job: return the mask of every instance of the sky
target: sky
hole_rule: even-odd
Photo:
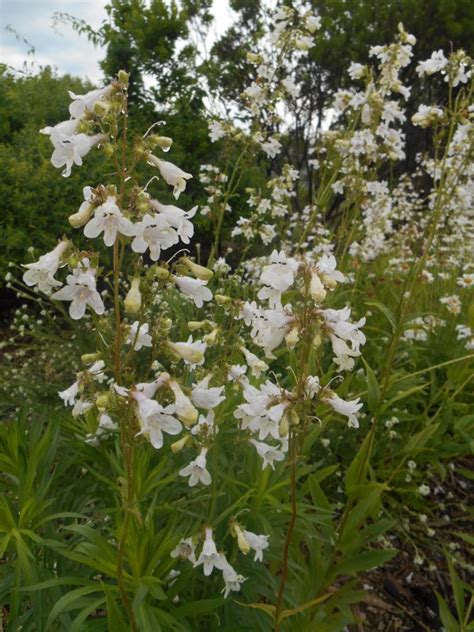
[[[55,67],[60,74],[67,73],[88,78],[94,82],[100,82],[101,73],[98,63],[104,55],[103,51],[93,46],[85,36],[79,36],[68,24],[53,25],[53,13],[58,12],[69,13],[77,18],[83,19],[94,28],[98,28],[106,17],[105,6],[108,0],[0,0],[0,61],[18,70],[22,69],[25,61],[32,62],[35,67],[49,65]],[[211,29],[210,39],[223,32],[232,21],[232,13],[228,5],[228,0],[213,0],[214,25]],[[34,55],[28,55],[29,45],[33,46],[35,50]],[[13,28],[17,34],[8,31],[7,27]]]

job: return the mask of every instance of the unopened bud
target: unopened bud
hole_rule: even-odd
[[[184,265],[196,278],[207,281],[211,279],[213,275],[212,271],[205,267],[195,263],[185,256],[180,259],[180,263]]]
[[[256,64],[261,64],[263,60],[261,55],[250,52],[247,52],[247,53],[246,57],[248,62]]]
[[[321,280],[316,270],[312,270],[311,274],[311,278],[309,290],[311,296],[316,303],[321,303],[325,298],[327,293]]]
[[[158,266],[154,268],[154,274],[157,278],[161,280],[165,280],[170,276],[170,272],[165,268]]]
[[[297,326],[295,326],[285,335],[285,340],[289,349],[293,349],[298,342],[299,340],[299,331]]]
[[[289,431],[289,424],[288,415],[285,413],[282,418],[279,425],[279,434],[282,438],[283,437],[287,436]]]
[[[83,204],[79,210],[79,211],[69,216],[68,220],[73,228],[80,228],[88,222],[94,211],[94,207],[89,204]]]
[[[110,103],[106,101],[104,101],[98,100],[100,101],[96,101],[93,107],[94,115],[95,113],[98,117],[102,118],[106,116],[110,110]]]
[[[126,86],[128,85],[129,81],[129,75],[126,71],[122,70],[120,70],[117,75],[118,81]]]
[[[318,333],[316,333],[313,339],[313,345],[315,349],[319,348],[321,346],[322,342],[322,338],[320,334]]]
[[[81,355],[81,361],[85,364],[91,364],[101,359],[101,357],[102,357],[100,352],[95,352],[97,353],[90,353]]]
[[[139,312],[141,307],[141,295],[139,287],[140,287],[140,277],[136,277],[132,280],[130,289],[125,298],[124,302],[124,306],[127,313],[131,314],[135,314]]]
[[[190,331],[196,331],[201,329],[205,329],[208,326],[209,322],[208,320],[205,320],[201,321],[189,321],[187,324]]]
[[[176,454],[177,453],[184,449],[191,439],[191,435],[187,434],[189,435],[186,435],[181,439],[173,443],[172,443],[170,447],[172,452]]]
[[[198,420],[198,411],[193,405],[188,397],[184,394],[179,385],[175,380],[169,380],[168,385],[173,392],[175,399],[175,412],[179,419],[187,426],[193,425]]]
[[[216,294],[215,293],[214,298],[217,304],[222,306],[230,304],[232,301],[231,297],[224,295],[220,294]]]
[[[203,337],[203,341],[209,346],[211,346],[215,344],[220,329],[217,327],[212,330],[212,332],[208,334]]]
[[[102,409],[106,409],[110,406],[112,398],[110,393],[103,393],[97,397],[95,401],[97,408]]]
[[[244,555],[248,554],[251,548],[240,526],[236,520],[232,520],[230,524],[231,532],[237,539],[238,546],[240,550]]]
[[[173,141],[170,137],[155,135],[151,135],[148,140],[154,147],[159,146],[164,152],[168,152],[172,145]]]

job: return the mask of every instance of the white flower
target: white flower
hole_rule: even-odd
[[[204,362],[204,355],[206,348],[206,344],[201,341],[194,341],[191,335],[186,342],[178,342],[174,343],[169,341],[166,344],[174,353],[184,360],[185,363],[191,366],[201,366]]]
[[[153,208],[158,211],[161,215],[165,217],[169,225],[175,229],[180,239],[186,244],[188,244],[194,233],[194,227],[191,221],[189,221],[195,214],[198,207],[194,206],[190,211],[185,211],[173,205],[168,205],[162,204],[156,200],[151,200],[150,202]]]
[[[174,280],[179,289],[186,295],[191,296],[195,304],[199,308],[203,306],[204,301],[210,301],[213,296],[211,291],[206,287],[207,283],[206,281],[182,276],[184,277],[175,277]]]
[[[223,554],[220,555],[221,558],[223,578],[225,582],[224,592],[224,596],[226,599],[231,591],[238,592],[240,591],[241,585],[245,580],[246,578],[241,575],[237,574],[235,570],[228,562]]]
[[[434,51],[429,59],[421,62],[417,65],[416,70],[419,76],[428,75],[433,74],[442,70],[447,66],[448,62],[444,54],[442,49],[438,50],[439,51]]]
[[[267,371],[269,367],[264,361],[259,359],[256,355],[251,352],[244,347],[241,347],[241,350],[245,357],[247,365],[248,365],[253,375],[257,378],[259,378],[262,372]]]
[[[64,406],[74,406],[77,397],[79,393],[80,381],[76,380],[69,388],[62,391],[58,392],[59,397],[64,401]]]
[[[298,268],[298,264],[293,258],[287,258],[283,251],[279,252],[274,250],[270,257],[270,264],[264,267],[262,272],[261,279],[262,283],[267,285],[282,292],[287,290],[294,283],[294,276]]]
[[[152,154],[148,154],[148,160],[151,164],[159,169],[161,175],[168,184],[174,187],[173,194],[175,198],[179,197],[180,193],[184,191],[186,187],[186,180],[192,178],[192,175],[184,171],[172,163],[158,158]]]
[[[131,326],[127,337],[126,344],[133,344],[133,350],[138,351],[143,347],[152,347],[152,337],[148,333],[149,329],[149,325],[146,323],[139,325],[139,321],[135,321]]]
[[[344,282],[345,278],[343,274],[336,269],[337,264],[336,259],[333,255],[328,255],[324,254],[317,262],[316,266],[324,283],[330,287],[334,287],[336,283]]]
[[[444,115],[443,110],[437,107],[433,106],[428,106],[421,104],[423,105],[419,105],[418,110],[412,117],[412,123],[421,127],[426,128],[438,122],[442,119]]]
[[[204,439],[209,438],[218,433],[218,429],[219,428],[215,427],[214,420],[215,419],[213,410],[209,410],[207,416],[200,415],[198,421],[191,429],[191,435],[198,436]]]
[[[176,232],[164,216],[157,214],[151,215],[147,213],[143,217],[141,221],[134,226],[135,230],[135,236],[132,242],[131,247],[134,252],[143,253],[148,249],[150,250],[150,258],[154,261],[158,261],[162,249],[165,250],[179,242],[179,238]]]
[[[221,122],[219,121],[213,121],[209,123],[209,128],[210,132],[209,135],[211,142],[215,142],[226,135],[226,132]]]
[[[320,16],[308,15],[305,20],[307,29],[312,33],[321,28],[321,20]]]
[[[51,159],[51,163],[57,168],[65,167],[61,174],[65,177],[70,176],[73,164],[80,166],[82,165],[82,159],[96,144],[105,139],[104,134],[98,134],[93,136],[89,136],[82,133],[73,135],[63,140],[59,140],[51,133],[51,139],[55,147]]]
[[[349,76],[354,80],[356,79],[360,79],[363,75],[366,69],[366,67],[360,63],[352,62],[349,67],[348,72]]]
[[[280,142],[275,138],[271,138],[266,141],[259,144],[261,148],[268,157],[273,158],[280,153],[282,146]]]
[[[359,398],[349,401],[344,400],[334,393],[331,393],[329,397],[325,401],[337,412],[348,417],[348,423],[349,427],[358,428],[359,426],[358,420],[356,414],[363,406]]]
[[[209,383],[211,378],[211,374],[209,374],[199,382],[192,387],[191,398],[195,406],[207,410],[217,407],[221,402],[225,400],[225,396],[221,394],[224,390],[224,386],[218,387],[209,387]]]
[[[189,477],[188,483],[190,487],[194,487],[199,482],[206,486],[210,485],[212,481],[211,475],[206,468],[207,462],[206,458],[207,448],[201,448],[199,456],[193,460],[184,468],[179,471],[180,476]],[[206,574],[206,565],[204,573],[208,576],[212,570],[212,569]],[[196,565],[198,565],[202,556],[202,553]]]
[[[106,86],[106,87],[90,91],[84,95],[78,95],[71,91],[69,91],[69,95],[73,100],[69,107],[70,116],[74,119],[79,119],[85,114],[86,110],[92,111],[94,104],[109,94],[112,90],[112,86]]]
[[[268,464],[274,470],[274,463],[277,462],[282,461],[286,458],[284,452],[274,447],[259,441],[253,440],[255,439],[250,439],[250,443],[256,448],[258,454],[263,460],[262,469],[265,469]]]
[[[106,202],[99,206],[95,211],[94,217],[88,222],[84,228],[84,235],[89,238],[94,238],[98,237],[100,233],[104,233],[103,239],[106,246],[111,246],[115,243],[118,233],[128,236],[135,236],[135,228],[131,221],[124,217],[121,211],[117,205],[115,196],[108,196]]]
[[[249,545],[251,549],[255,551],[254,561],[263,561],[263,551],[268,548],[269,544],[269,535],[258,535],[243,529],[243,534]]]
[[[188,538],[184,539],[181,539],[177,546],[170,552],[170,556],[173,558],[179,557],[184,560],[189,560],[192,564],[196,564],[195,549],[195,545],[192,538]]]
[[[71,301],[69,309],[69,313],[72,319],[77,320],[83,317],[88,304],[98,315],[104,314],[105,308],[102,299],[99,293],[96,289],[95,270],[91,269],[84,270],[80,268],[75,268],[72,275],[68,275],[66,279],[67,285],[62,288],[53,294],[51,298],[56,300]]]
[[[205,539],[201,553],[194,565],[196,567],[202,564],[203,566],[203,571],[205,576],[209,576],[215,568],[223,570],[225,557],[224,559],[218,552],[213,538],[213,533],[211,528],[207,527],[205,531]]]
[[[58,270],[62,256],[69,245],[69,241],[63,241],[51,251],[41,256],[37,262],[23,265],[27,270],[23,276],[24,283],[29,286],[37,286],[39,291],[50,294],[53,288],[61,286],[61,282],[55,279],[54,275]]]
[[[163,432],[173,435],[179,434],[182,430],[182,425],[173,415],[176,409],[172,404],[164,408],[157,401],[146,398],[143,399],[139,398],[138,403],[137,416],[139,420],[141,429],[138,435],[143,435],[148,438],[155,449],[160,449],[163,445],[164,439]]]

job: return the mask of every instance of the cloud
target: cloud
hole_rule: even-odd
[[[57,68],[59,73],[68,73],[81,76],[87,76],[94,81],[100,80],[101,72],[98,63],[104,52],[92,45],[85,36],[79,36],[68,24],[61,24],[54,28],[52,19],[55,12],[65,12],[84,20],[94,28],[98,27],[106,16],[104,7],[107,0],[90,0],[86,1],[68,0],[1,0],[0,27],[2,43],[0,47],[1,58],[3,62],[19,70],[27,60],[37,66],[50,65]],[[34,55],[28,55],[29,45],[34,46]],[[8,24],[18,35],[5,30]]]

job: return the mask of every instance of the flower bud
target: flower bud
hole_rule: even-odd
[[[102,358],[100,351],[95,353],[93,353],[85,354],[81,355],[81,361],[85,364],[91,364]]]
[[[102,145],[102,149],[106,156],[110,158],[111,157],[113,156],[115,152],[115,148],[113,144],[111,143],[105,143]]]
[[[204,329],[209,325],[210,321],[206,320],[202,320],[204,321],[189,321],[187,324],[190,331],[195,331],[200,329]]]
[[[168,348],[180,358],[187,362],[191,364],[199,364],[203,361],[204,357],[204,350],[197,348],[191,344],[187,343],[175,343],[168,341],[164,342]]]
[[[203,337],[203,341],[209,346],[211,346],[215,344],[220,328],[216,327],[208,334]]]
[[[158,266],[157,265],[154,269],[154,274],[158,279],[162,280],[166,280],[170,276],[170,272],[165,268]]]
[[[111,394],[109,393],[103,393],[97,397],[95,401],[97,408],[102,409],[106,409],[110,407],[111,401]]]
[[[286,410],[280,422],[279,427],[279,434],[282,438],[283,437],[287,436],[289,431],[289,421],[287,412]]]
[[[82,205],[79,211],[69,216],[68,220],[73,228],[79,228],[83,226],[88,222],[94,211],[94,207],[91,205]]]
[[[230,524],[231,532],[237,539],[238,546],[241,552],[245,555],[250,552],[251,548],[240,526],[236,520],[232,520]]]
[[[188,426],[192,425],[198,420],[198,411],[193,405],[188,397],[184,394],[179,385],[175,380],[169,380],[168,385],[173,392],[175,399],[175,406],[176,414],[183,423]]]
[[[321,280],[316,270],[311,270],[311,278],[309,290],[311,296],[316,303],[321,303],[325,298],[327,293]]]
[[[313,345],[315,349],[317,349],[321,346],[322,342],[322,338],[320,334],[318,333],[316,333],[313,339]]]
[[[101,118],[105,117],[108,113],[110,109],[110,103],[106,101],[103,101],[99,100],[94,103],[93,110],[96,115]]]
[[[130,314],[135,314],[139,312],[141,307],[141,295],[139,287],[140,285],[140,277],[136,277],[132,280],[130,289],[126,296],[124,300],[124,304],[126,312]]]
[[[215,293],[214,298],[217,304],[223,306],[232,303],[232,301],[231,297],[224,295],[220,294],[216,294]]]
[[[151,135],[148,140],[149,140],[153,147],[159,146],[164,152],[168,152],[172,145],[173,141],[170,137],[155,135]]]
[[[285,336],[285,340],[289,349],[293,349],[298,342],[299,340],[299,331],[297,326],[294,326]]]
[[[290,408],[290,409],[286,411],[287,419],[288,419],[290,424],[293,425],[297,425],[300,423],[300,419],[298,414],[294,408]]]
[[[263,60],[261,55],[250,52],[247,52],[246,58],[248,62],[256,64],[261,64]]]
[[[213,276],[213,272],[207,268],[193,262],[187,257],[182,257],[179,262],[184,265],[196,278],[206,281],[210,280]]]
[[[191,435],[188,434],[179,440],[173,443],[172,443],[170,447],[172,452],[175,454],[179,452],[183,449],[184,449],[191,439]]]
[[[118,73],[117,77],[119,82],[124,85],[127,86],[128,86],[129,80],[129,75],[126,71],[122,70],[121,69]]]

